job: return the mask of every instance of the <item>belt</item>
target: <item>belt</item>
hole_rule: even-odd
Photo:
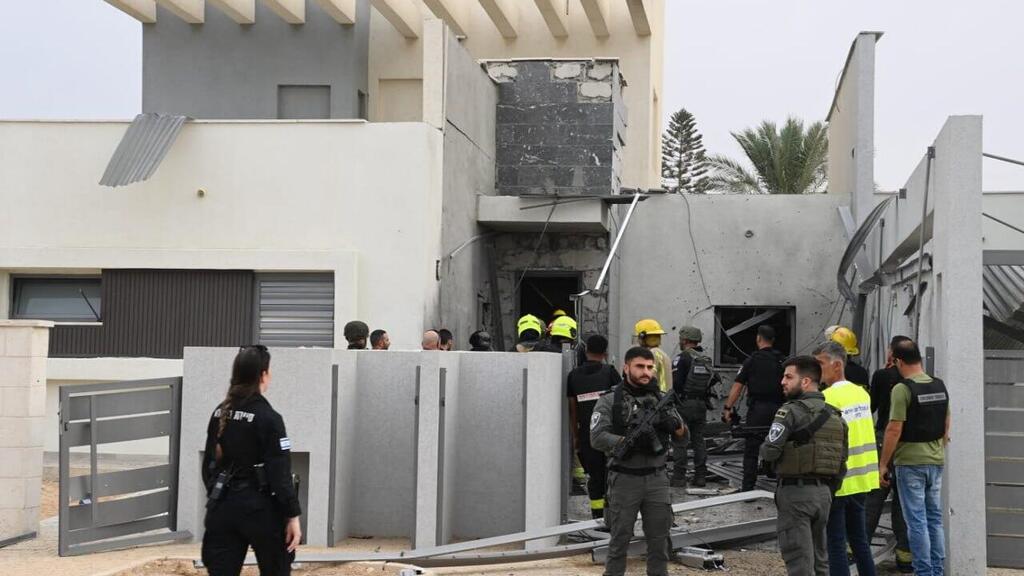
[[[784,486],[789,485],[801,485],[806,486],[821,485],[823,486],[828,484],[827,480],[820,478],[810,478],[791,477],[780,479],[780,484]]]
[[[635,476],[646,476],[654,474],[665,469],[665,466],[638,468],[629,468],[616,465],[611,465],[609,470],[619,473]]]
[[[680,397],[684,400],[707,400],[708,395],[697,395],[685,394]]]

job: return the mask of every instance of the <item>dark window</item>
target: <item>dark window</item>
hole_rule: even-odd
[[[519,290],[520,316],[527,314],[533,314],[546,323],[553,319],[552,315],[554,311],[560,309],[572,316],[575,316],[574,304],[570,296],[581,292],[581,275],[577,273],[553,273],[549,274],[541,273],[534,274],[528,273],[523,277]]]
[[[278,119],[327,119],[331,117],[331,87],[327,85],[278,85]]]
[[[357,92],[358,118],[365,120],[368,120],[368,111],[367,94],[361,90]]]
[[[101,317],[101,279],[97,277],[14,277],[13,284],[11,314],[14,319],[35,319],[62,322],[99,322]]]
[[[716,365],[740,365],[749,354],[756,350],[756,336],[758,327],[762,325],[772,326],[775,330],[776,338],[774,347],[787,356],[794,350],[795,326],[795,307],[716,306],[714,312],[716,321],[715,356]]]

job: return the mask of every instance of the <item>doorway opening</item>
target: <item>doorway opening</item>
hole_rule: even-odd
[[[519,290],[519,316],[532,313],[546,323],[550,322],[554,311],[560,309],[574,317],[574,305],[569,296],[581,292],[581,273],[527,273],[524,277]]]

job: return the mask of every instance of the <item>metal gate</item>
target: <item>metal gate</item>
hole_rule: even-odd
[[[177,486],[180,431],[181,377],[102,384],[60,387],[59,518],[59,555],[67,556],[191,538],[189,531],[177,531]],[[168,436],[167,464],[101,473],[98,467],[98,445]],[[89,446],[89,474],[70,476],[72,448]]]
[[[987,351],[985,358],[985,432],[986,515],[988,566],[1024,568],[1024,351]]]

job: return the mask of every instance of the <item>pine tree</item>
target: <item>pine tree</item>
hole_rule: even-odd
[[[668,128],[662,137],[662,168],[663,186],[672,192],[704,194],[708,189],[708,165],[701,134],[697,131],[695,119],[686,109],[680,109],[671,116]]]

